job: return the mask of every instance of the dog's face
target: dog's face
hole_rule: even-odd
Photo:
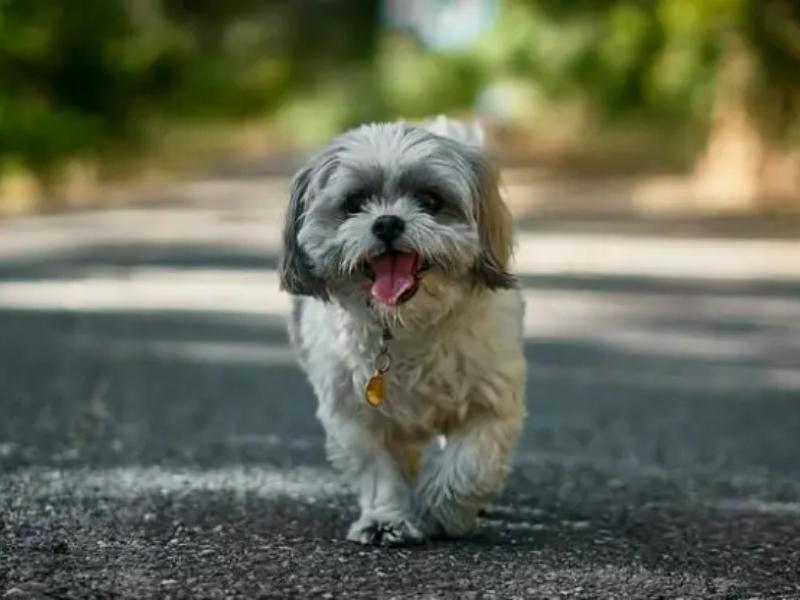
[[[498,193],[496,172],[479,149],[404,123],[368,125],[342,135],[306,164],[294,178],[284,234],[284,250],[280,268],[282,286],[291,293],[338,301],[349,308],[377,311],[382,317],[423,324],[450,310],[463,294],[476,286],[493,288],[513,286],[513,278],[506,272],[511,250],[510,216]]]

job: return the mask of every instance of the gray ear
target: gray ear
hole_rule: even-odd
[[[476,197],[476,215],[482,249],[481,253],[472,270],[478,281],[490,289],[511,288],[516,285],[516,278],[507,271],[512,253],[512,220],[510,212],[499,192],[499,175],[497,170],[483,155],[473,154],[470,160],[471,167],[475,173],[477,182]]]
[[[311,162],[295,175],[291,185],[290,200],[286,214],[283,235],[283,251],[280,259],[279,270],[281,288],[292,294],[311,296],[324,300],[328,300],[328,292],[323,280],[313,274],[308,256],[299,245],[297,237],[299,231],[303,224],[304,216],[309,200],[308,196],[311,181],[315,166]]]

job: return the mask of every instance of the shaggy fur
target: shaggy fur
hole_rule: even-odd
[[[319,401],[317,414],[326,431],[329,458],[354,487],[362,514],[350,528],[347,538],[363,543],[396,544],[414,542],[442,534],[459,537],[469,531],[481,507],[500,489],[509,468],[509,457],[523,423],[525,368],[522,338],[523,301],[514,280],[507,270],[511,253],[511,219],[498,191],[497,175],[480,146],[480,131],[441,118],[425,128],[399,123],[367,125],[338,137],[302,169],[294,179],[284,235],[284,250],[280,269],[283,288],[296,295],[290,327],[291,338]],[[419,276],[418,292],[405,303],[390,307],[370,298],[370,276],[363,266],[387,248],[372,232],[373,221],[384,214],[402,218],[406,227],[393,249],[416,253],[427,267]],[[364,392],[385,330],[392,334],[387,346],[392,359],[386,401],[375,408],[364,401]],[[425,210],[425,199],[434,193],[441,203],[436,211]]]

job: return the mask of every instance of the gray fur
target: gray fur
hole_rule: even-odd
[[[404,123],[366,125],[344,134],[309,162],[294,178],[284,233],[284,252],[280,268],[282,286],[289,292],[327,300],[332,295],[349,295],[366,284],[363,266],[369,259],[386,251],[386,247],[370,233],[372,222],[381,215],[396,215],[404,219],[407,228],[394,249],[415,252],[432,267],[455,279],[473,278],[475,282],[491,289],[514,286],[514,279],[505,269],[509,252],[500,257],[493,249],[491,236],[484,230],[483,215],[495,208],[496,184],[491,165],[479,149]],[[434,191],[443,201],[441,212],[429,215],[419,201],[419,195]],[[345,200],[353,195],[364,198],[363,209],[351,215],[343,211]]]
[[[324,299],[328,298],[327,290],[323,281],[314,275],[307,255],[297,241],[297,233],[303,225],[304,215],[308,200],[307,196],[313,172],[312,168],[308,166],[301,170],[294,178],[291,186],[290,201],[286,215],[283,236],[283,252],[281,256],[279,267],[280,280],[282,289],[296,295],[307,295]]]
[[[391,545],[417,542],[440,533],[463,535],[472,525],[478,511],[501,486],[524,414],[523,393],[525,366],[522,341],[523,304],[520,290],[484,291],[514,284],[505,270],[511,251],[511,218],[497,190],[497,175],[479,148],[406,124],[369,125],[345,134],[305,166],[295,179],[286,227],[282,280],[289,291],[332,301],[296,296],[290,319],[290,337],[319,401],[317,414],[326,432],[326,449],[333,465],[344,473],[358,495],[360,516],[350,527],[347,538],[362,543]],[[403,292],[415,290],[399,302],[381,295],[380,265],[372,259],[391,251],[416,254],[416,273],[406,273]],[[385,395],[369,407],[365,396],[384,334],[388,334],[392,366],[387,375]],[[403,219],[403,230],[393,237],[374,235],[375,220],[385,216]],[[447,445],[417,470],[420,449],[439,435],[447,436]]]

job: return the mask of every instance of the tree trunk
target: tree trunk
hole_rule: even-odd
[[[749,103],[751,85],[756,85],[756,66],[742,39],[730,43],[717,79],[711,125],[705,150],[697,162],[695,170],[694,191],[699,201],[712,210],[735,211],[761,210],[778,206],[800,207],[800,149],[787,147],[777,141],[768,139],[754,116]]]

